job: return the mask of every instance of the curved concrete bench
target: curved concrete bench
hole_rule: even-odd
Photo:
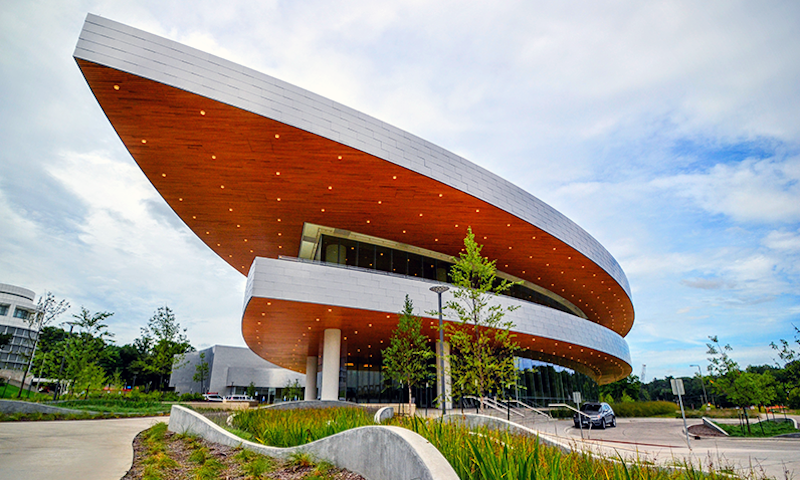
[[[382,407],[376,412],[374,416],[374,420],[376,424],[382,424],[384,420],[392,419],[394,410],[393,407]]]
[[[419,435],[407,429],[385,426],[370,426],[353,429],[300,446],[288,448],[271,447],[244,440],[223,429],[198,413],[177,405],[173,405],[168,428],[173,432],[194,434],[213,442],[234,447],[238,446],[270,457],[287,458],[295,453],[307,453],[318,459],[327,461],[337,466],[359,474],[369,480],[458,480],[457,474],[441,453],[429,442]]]

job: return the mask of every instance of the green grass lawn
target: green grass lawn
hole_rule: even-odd
[[[792,433],[800,433],[800,431],[794,428],[792,422],[773,422],[769,421],[755,422],[751,421],[748,433],[747,425],[731,424],[725,424],[717,423],[717,425],[728,433],[731,437],[770,437],[783,434]]]
[[[20,399],[16,398],[20,388],[10,384],[5,384],[0,387],[0,399],[12,400],[35,401],[46,401],[52,399],[52,394],[42,394],[32,390],[29,395],[27,389],[23,390]]]
[[[168,414],[173,404],[160,401],[116,399],[111,398],[107,399],[101,399],[75,400],[70,400],[53,404],[52,405],[57,407],[106,413],[123,414],[152,415]]]

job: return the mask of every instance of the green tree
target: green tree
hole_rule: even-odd
[[[718,393],[726,396],[727,400],[744,411],[748,432],[750,428],[746,407],[753,405],[762,405],[770,403],[775,397],[774,380],[772,376],[766,373],[742,372],[737,363],[730,358],[729,353],[733,350],[729,344],[722,346],[716,336],[709,336],[708,348],[709,372],[714,376],[713,387]]]
[[[246,394],[251,397],[253,397],[255,396],[256,388],[255,383],[251,381],[246,390]]]
[[[408,295],[406,295],[403,309],[400,313],[398,324],[391,337],[389,346],[382,351],[383,361],[383,368],[387,379],[393,380],[405,385],[408,390],[408,412],[411,412],[412,387],[430,379],[432,375],[430,361],[435,355],[429,345],[429,340],[421,331],[422,324],[420,318],[414,315],[413,304]]]
[[[775,362],[780,370],[773,372],[778,384],[781,398],[781,401],[786,402],[792,408],[800,408],[800,353],[793,344],[800,346],[800,328],[793,326],[795,331],[794,340],[790,342],[784,339],[779,339],[779,344],[771,343],[771,347],[778,352],[779,360]]]
[[[7,345],[10,345],[13,335],[9,333],[3,333],[5,334],[0,334],[0,348],[1,348]]]
[[[296,379],[293,381],[288,381],[282,392],[283,397],[289,399],[300,398],[303,393],[303,388],[299,381]]]
[[[148,322],[148,326],[141,329],[142,335],[139,345],[147,353],[139,360],[138,365],[144,373],[149,373],[157,376],[160,391],[164,389],[164,382],[176,367],[182,363],[183,355],[194,350],[185,334],[186,329],[182,329],[177,321],[173,312],[169,307],[165,306],[158,309]]]
[[[599,386],[599,391],[601,395],[605,395],[604,399],[609,396],[615,400],[613,401],[622,401],[626,394],[630,399],[638,398],[641,386],[638,376],[634,375],[629,375],[629,376],[609,384]]]
[[[73,388],[74,393],[83,390],[87,399],[92,390],[102,389],[107,377],[107,373],[101,365],[100,361],[107,346],[106,341],[114,336],[108,329],[106,322],[115,313],[106,311],[92,313],[82,305],[79,314],[73,314],[72,326],[77,327],[77,333],[68,337],[64,343],[66,359],[66,376]]]
[[[20,398],[22,392],[25,380],[31,370],[36,353],[39,340],[38,332],[51,323],[68,309],[70,305],[66,300],[60,300],[59,302],[51,292],[47,292],[42,296],[38,300],[35,313],[29,317],[28,322],[30,326],[30,330],[36,330],[37,334],[34,340],[34,345],[28,360],[28,364],[22,379],[20,390],[18,392],[17,398]]]
[[[206,393],[205,386],[205,381],[208,377],[210,369],[208,362],[205,361],[205,353],[200,351],[199,356],[200,361],[195,367],[195,372],[193,376],[193,381],[200,382],[201,386],[201,393]]]
[[[495,261],[489,260],[481,255],[482,246],[475,241],[475,236],[470,227],[464,241],[464,249],[451,269],[452,282],[456,288],[453,294],[454,300],[448,301],[445,308],[455,314],[459,321],[445,325],[445,330],[451,345],[450,366],[454,386],[461,395],[471,393],[481,397],[492,391],[508,389],[518,381],[514,355],[519,349],[510,330],[514,322],[504,320],[504,315],[516,308],[503,306],[494,295],[504,293],[515,284],[505,280],[497,281]]]

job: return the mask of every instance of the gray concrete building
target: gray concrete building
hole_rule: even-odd
[[[296,381],[305,386],[305,375],[282,368],[261,358],[248,348],[216,345],[203,350],[186,354],[171,376],[169,385],[178,393],[196,393],[215,392],[221,395],[241,394],[245,392],[251,382],[255,385],[258,397],[270,401],[281,398],[282,391],[287,385]],[[208,377],[202,386],[200,382],[193,379],[202,360],[208,363]],[[201,353],[204,357],[201,361]]]

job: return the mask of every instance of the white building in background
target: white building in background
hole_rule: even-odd
[[[180,364],[171,376],[169,385],[178,393],[195,393],[216,392],[223,396],[244,393],[252,381],[256,389],[258,398],[270,401],[281,397],[282,389],[291,383],[299,382],[301,386],[305,386],[305,375],[280,367],[261,358],[248,348],[216,345],[203,350],[186,354]],[[201,388],[200,382],[193,379],[201,362],[201,354],[205,355],[202,361],[207,362],[209,367],[208,377]]]
[[[11,344],[0,347],[0,376],[7,377],[12,376],[16,378],[18,372],[25,369],[35,341],[38,334],[36,329],[30,323],[34,316],[36,309],[34,302],[35,294],[32,290],[12,285],[0,283],[0,334],[12,334]]]

